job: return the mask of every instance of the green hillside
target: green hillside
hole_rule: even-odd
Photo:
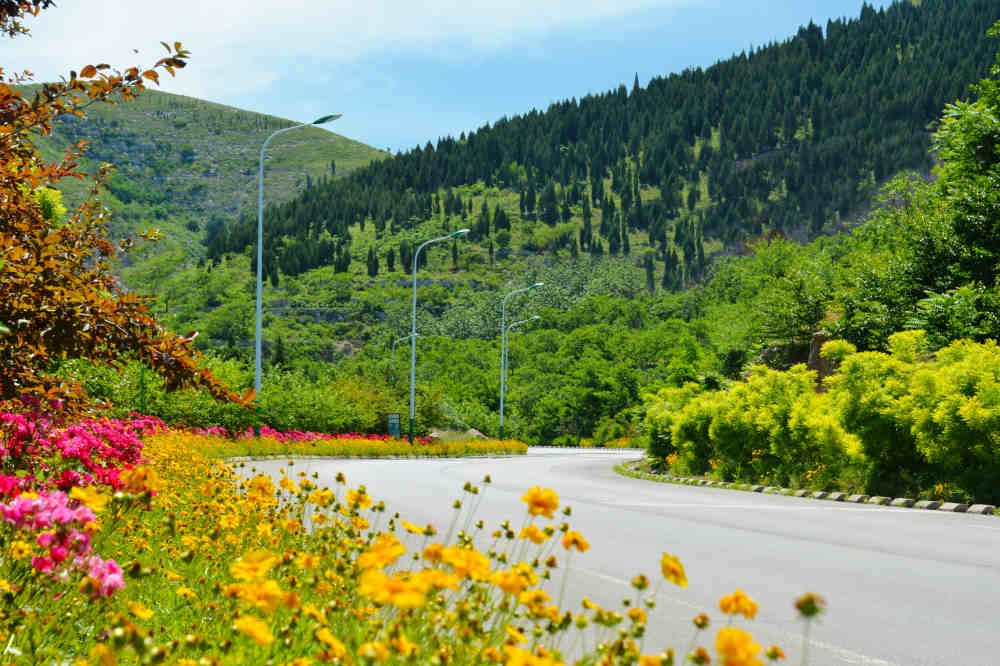
[[[143,229],[156,228],[167,234],[160,246],[139,248],[124,264],[153,258],[170,273],[182,264],[196,262],[205,254],[200,248],[206,226],[234,222],[241,210],[256,210],[259,151],[264,140],[275,130],[292,125],[291,121],[184,96],[148,90],[136,100],[116,105],[97,104],[88,108],[86,119],[63,115],[50,136],[37,138],[44,156],[56,160],[67,146],[84,139],[89,145],[83,167],[92,173],[101,161],[115,165],[109,191],[101,199],[114,214],[111,229],[114,236],[132,235]],[[269,202],[283,202],[297,195],[313,180],[331,176],[333,169],[341,177],[387,154],[315,126],[278,136],[269,146],[265,159],[266,169],[265,195]],[[87,195],[87,182],[64,182],[59,185],[68,204],[78,203]]]

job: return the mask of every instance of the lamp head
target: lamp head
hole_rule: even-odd
[[[465,229],[461,229],[451,233],[449,237],[454,238],[470,233],[470,229],[466,228]]]
[[[530,320],[539,320],[540,318],[541,317],[537,315],[530,317]]]
[[[529,287],[532,289],[537,288],[543,286],[544,286],[544,282],[536,282]]]
[[[310,123],[314,125],[319,125],[336,120],[342,117],[342,114],[330,114],[321,117]]]

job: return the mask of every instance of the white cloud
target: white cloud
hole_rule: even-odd
[[[192,52],[195,65],[174,83],[165,83],[166,90],[223,100],[250,90],[258,90],[277,78],[296,60],[304,67],[333,67],[384,53],[429,55],[448,59],[493,52],[529,40],[543,38],[546,33],[621,19],[643,10],[696,4],[694,0],[427,0],[418,3],[411,0],[284,0],[274,3],[227,0],[180,0],[166,5],[144,0],[61,1],[59,7],[42,12],[39,18],[28,23],[33,33],[31,37],[0,41],[0,62],[8,73],[29,68],[41,79],[50,79],[89,63],[108,62],[116,66],[150,63],[163,53],[157,42],[179,40]]]

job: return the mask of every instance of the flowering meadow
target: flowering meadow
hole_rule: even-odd
[[[688,585],[682,562],[664,552],[659,583],[641,575],[632,580],[634,596],[617,609],[604,608],[585,598],[581,608],[561,608],[558,590],[571,551],[587,551],[589,542],[565,521],[571,513],[553,490],[536,487],[524,492],[525,516],[493,527],[476,520],[472,508],[491,480],[465,484],[451,526],[416,525],[389,511],[363,487],[354,487],[340,474],[329,488],[302,473],[295,476],[241,476],[217,457],[232,440],[166,428],[153,419],[83,421],[66,427],[32,416],[0,414],[3,469],[0,478],[0,635],[4,663],[113,664],[375,664],[392,663],[548,665],[562,663],[564,653],[583,654],[582,664],[641,664],[720,663],[726,666],[749,666],[785,657],[780,646],[762,647],[733,619],[753,619],[758,605],[740,590],[720,599],[719,609],[730,621],[712,635],[707,614],[693,618],[695,641],[678,649],[643,645],[646,622],[660,584]],[[808,594],[797,603],[806,622],[823,608],[822,598]]]

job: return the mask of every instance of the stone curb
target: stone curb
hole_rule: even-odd
[[[263,456],[239,456],[222,459],[226,463],[241,463],[259,461],[282,460],[369,460],[373,461],[382,460],[424,460],[448,458],[477,459],[507,458],[520,457],[520,454],[496,454],[459,456],[435,455],[412,455],[406,456],[398,455],[376,456],[345,456],[323,455],[283,455],[275,454]]]
[[[812,491],[805,489],[794,490],[780,487],[723,482],[664,474],[655,474],[628,469],[626,462],[613,467],[616,473],[627,477],[664,483],[670,483],[749,491],[759,493],[811,498],[830,501],[877,505],[957,513],[968,513],[987,516],[1000,515],[995,505],[985,504],[968,504],[930,500],[916,500],[909,498],[895,498],[857,494],[847,495],[841,492]]]

